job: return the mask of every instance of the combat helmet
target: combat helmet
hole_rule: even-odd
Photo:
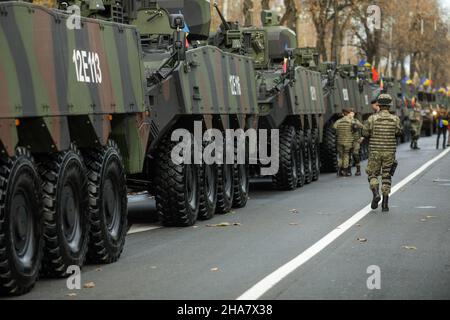
[[[380,94],[377,101],[380,107],[386,107],[390,108],[392,106],[393,100],[392,96],[388,94]]]

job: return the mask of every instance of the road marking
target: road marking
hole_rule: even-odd
[[[237,298],[237,300],[257,300],[282,280],[320,252],[344,233],[355,225],[372,211],[370,205],[368,205],[342,224],[314,244],[299,255],[264,278]],[[429,161],[392,188],[391,196],[400,190],[435,163],[447,155],[450,151],[449,149],[440,154],[440,155]]]
[[[140,233],[158,229],[161,229],[161,226],[151,225],[133,225],[130,229],[128,233],[128,235]]]
[[[420,207],[415,207],[415,209],[436,209],[436,207],[434,206],[418,206]]]

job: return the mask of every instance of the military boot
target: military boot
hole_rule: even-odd
[[[411,149],[414,149],[414,142],[412,139],[410,146]]]
[[[374,210],[376,210],[378,208],[380,200],[381,200],[381,196],[380,196],[378,188],[374,188],[373,190],[372,188],[373,195],[373,199],[371,204],[371,208]]]
[[[356,170],[355,176],[361,176],[361,166],[359,165],[355,168],[357,168],[357,172]]]
[[[389,196],[387,195],[383,195],[382,208],[382,212],[389,212]]]
[[[352,172],[350,167],[349,167],[345,169],[344,170],[344,177],[348,177],[352,176]]]
[[[420,150],[420,148],[418,146],[418,142],[416,141],[414,145],[414,149],[416,150]]]

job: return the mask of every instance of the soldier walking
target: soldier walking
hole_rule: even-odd
[[[421,106],[420,104],[416,104],[413,111],[411,111],[409,117],[411,124],[411,149],[416,150],[421,150],[418,146],[418,140],[420,139],[423,122],[423,117],[421,111]]]
[[[353,140],[352,153],[353,157],[356,167],[356,171],[355,176],[361,176],[361,157],[360,153],[361,149],[361,144],[364,140],[363,136],[362,138],[362,134],[363,124],[356,118],[355,117],[355,112],[351,110],[350,116],[352,119],[352,128]]]
[[[337,139],[337,146],[339,158],[338,163],[338,176],[343,177],[341,176],[348,177],[352,175],[350,167],[350,152],[352,148],[353,144],[352,124],[352,120],[350,116],[350,110],[344,109],[343,112],[344,117],[338,120],[333,126],[336,131]]]
[[[396,158],[397,142],[397,137],[401,135],[403,130],[398,116],[392,115],[389,111],[393,100],[391,96],[387,94],[381,94],[378,99],[380,107],[380,112],[371,116],[364,125],[363,134],[364,137],[370,139],[369,160],[367,171],[370,185],[373,195],[372,205],[371,206],[373,210],[377,209],[381,198],[379,192],[379,176],[382,175],[382,193],[383,197],[382,208],[383,212],[389,212],[389,197],[391,190],[391,182],[397,166]]]

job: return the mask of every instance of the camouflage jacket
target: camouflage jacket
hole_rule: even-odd
[[[383,152],[391,152],[395,153],[397,148],[397,136],[401,136],[403,129],[400,122],[400,118],[398,116],[390,114],[388,110],[383,110],[377,114],[370,117],[364,126],[363,132],[363,136],[370,139],[370,151]]]
[[[353,142],[352,124],[352,120],[351,119],[347,117],[343,117],[336,122],[333,127],[336,131],[337,135],[337,143],[341,145],[343,145],[352,146]]]
[[[409,117],[410,121],[414,124],[417,125],[422,125],[423,121],[423,118],[420,110],[414,110],[410,112]]]

